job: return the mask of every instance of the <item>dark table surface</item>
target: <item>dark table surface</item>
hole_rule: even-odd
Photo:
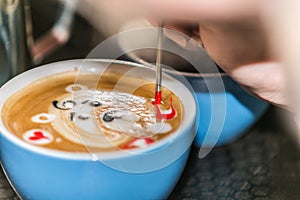
[[[296,142],[296,137],[291,137],[295,131],[294,124],[287,121],[290,116],[286,113],[279,109],[271,107],[265,114],[243,137],[228,145],[214,148],[205,158],[199,159],[198,154],[199,149],[194,147],[184,172],[176,187],[170,195],[169,199],[192,200],[201,199],[210,200],[235,199],[280,200],[293,200],[300,199],[300,155],[299,146]],[[0,200],[19,199],[10,186],[2,171],[0,171]]]
[[[199,149],[195,148],[193,149],[188,163],[182,177],[170,197],[170,199],[183,199],[187,200],[202,199],[209,200],[218,199],[245,199],[274,200],[278,199],[287,200],[293,200],[300,199],[300,157],[299,144],[295,142],[300,139],[292,136],[296,131],[294,123],[286,119],[292,120],[292,116],[280,110],[271,107],[259,122],[240,139],[229,145],[215,148],[207,157],[201,159],[197,158]]]

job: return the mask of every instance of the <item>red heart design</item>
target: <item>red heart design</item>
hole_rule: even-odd
[[[164,120],[168,120],[174,118],[176,114],[176,111],[174,107],[173,108],[172,97],[170,97],[170,108],[167,113],[163,114],[160,109],[159,105],[160,103],[155,102],[157,101],[151,102],[153,103],[155,107],[157,112],[156,115],[157,119]]]
[[[33,133],[35,135],[30,137],[29,138],[29,139],[34,141],[42,139],[50,139],[44,135],[43,132],[39,131],[37,131]]]
[[[125,149],[129,149],[143,147],[145,145],[149,145],[155,142],[156,141],[150,138],[136,138],[132,140],[126,144],[123,148]],[[141,142],[142,142],[142,145],[138,143]]]

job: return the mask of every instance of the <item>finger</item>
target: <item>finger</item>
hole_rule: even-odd
[[[286,108],[290,108],[290,103],[288,99],[287,90],[287,83],[286,77],[281,64],[274,62],[266,62],[264,63],[260,63],[252,64],[241,66],[231,71],[229,75],[241,85],[249,91],[259,97],[275,105]]]
[[[192,0],[181,1],[175,0],[163,0],[165,1],[157,0],[140,0],[140,5],[150,12],[163,18],[172,19],[192,21],[198,21],[199,19],[220,20],[234,20],[239,19],[244,17],[255,16],[258,14],[259,9],[261,1],[257,0],[242,0],[244,1],[236,0],[196,0],[198,1]]]
[[[202,47],[202,44],[199,33],[199,29],[198,24],[189,23],[185,23],[170,21],[164,21],[164,27],[165,29],[164,34],[175,43],[183,48],[187,48]],[[150,24],[154,26],[158,26],[158,22],[152,19],[151,19],[149,20],[148,20]]]

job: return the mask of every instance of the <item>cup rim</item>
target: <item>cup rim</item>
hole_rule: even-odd
[[[167,68],[162,68],[163,72],[174,75],[184,76],[190,78],[218,78],[221,76],[222,78],[229,77],[227,73],[223,72],[213,73],[208,73],[192,72],[175,70],[171,70]],[[134,53],[130,53],[126,55],[131,59],[138,63],[139,63],[151,69],[155,69],[156,66],[154,64],[150,63],[139,57]]]
[[[127,61],[110,59],[70,59],[68,60],[59,61],[46,64],[40,66],[26,71],[16,76],[8,81],[0,87],[0,135],[19,147],[35,153],[44,155],[45,156],[74,160],[92,160],[97,159],[89,151],[85,152],[70,152],[59,150],[51,149],[30,144],[22,140],[13,134],[9,133],[2,120],[2,109],[4,104],[9,96],[24,88],[27,84],[22,84],[22,86],[17,86],[16,89],[12,90],[11,94],[5,94],[5,92],[13,87],[14,83],[20,81],[21,78],[28,77],[31,73],[42,71],[48,67],[47,72],[44,74],[34,78],[34,80],[29,82],[30,83],[44,77],[57,73],[68,71],[75,68],[74,64],[79,64],[83,62],[97,63],[96,62],[107,64],[121,64],[149,69],[150,68],[142,64]],[[188,122],[183,124],[172,135],[176,135],[173,140],[172,143],[176,142],[180,136],[186,134],[184,130],[189,130],[193,123],[195,123],[196,113],[196,104],[192,94],[185,85],[168,74],[164,73],[162,74],[177,83],[176,87],[180,87],[186,90],[183,92],[177,89],[177,92],[171,89],[178,96],[181,101],[189,101],[189,106],[183,108],[183,117],[182,122]],[[158,150],[169,144],[167,138],[163,139],[148,147],[136,149],[130,153],[121,151],[103,152],[101,154],[101,160],[113,160],[115,159],[129,157],[151,152]],[[52,67],[56,65],[64,65],[64,67]],[[187,114],[187,110],[194,111]],[[192,99],[185,96],[189,94]],[[178,93],[185,93],[179,96]],[[166,85],[166,87],[170,87],[170,85]]]

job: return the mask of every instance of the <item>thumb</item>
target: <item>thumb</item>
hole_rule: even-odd
[[[281,64],[276,62],[266,62],[262,63],[258,63],[241,66],[234,69],[232,71],[228,72],[231,77],[250,92],[262,99],[280,107],[289,108],[289,102],[287,92],[288,94],[286,83],[286,77]]]

